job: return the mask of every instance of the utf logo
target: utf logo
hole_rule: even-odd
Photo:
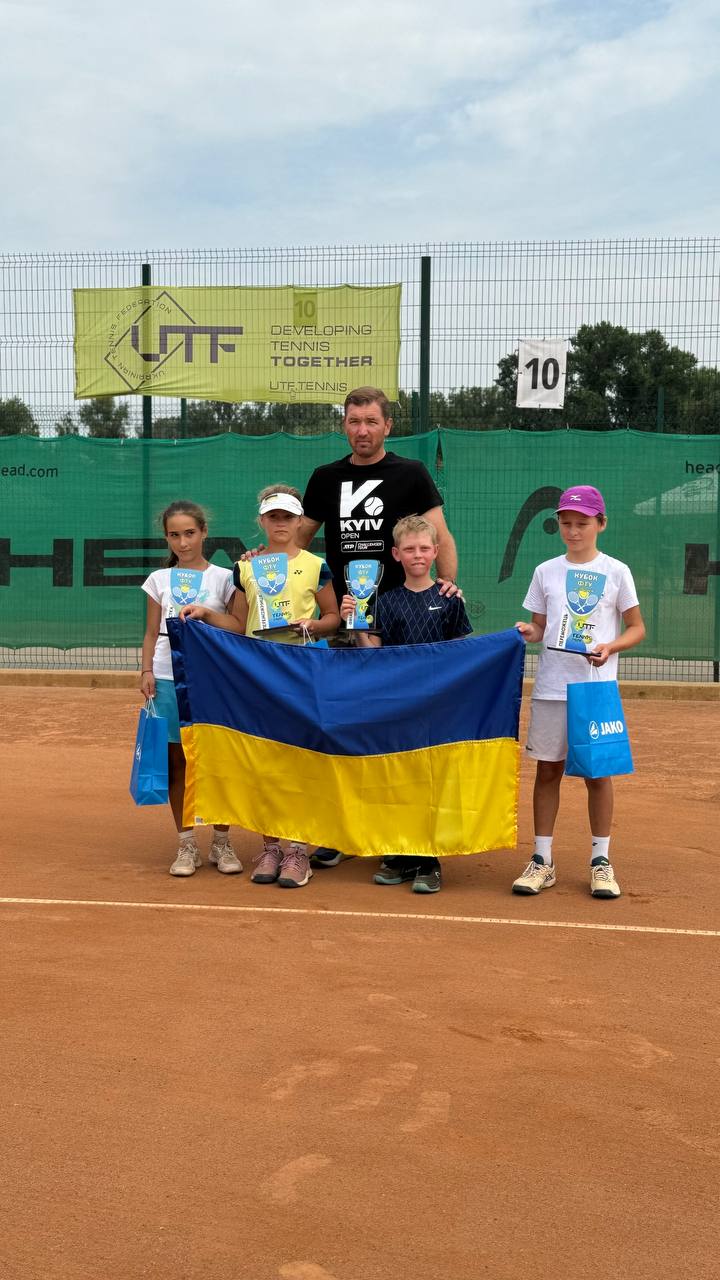
[[[244,326],[199,324],[165,289],[149,301],[146,296],[131,301],[118,312],[110,328],[110,340],[104,360],[133,392],[156,379],[159,370],[171,360],[181,361],[186,365],[201,362],[218,365],[220,352],[233,353],[236,349],[235,338],[243,334]]]

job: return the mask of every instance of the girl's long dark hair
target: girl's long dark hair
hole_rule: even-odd
[[[186,515],[193,519],[200,530],[206,532],[208,527],[206,514],[199,505],[190,501],[180,500],[172,503],[163,511],[160,518],[164,532],[167,536],[167,524],[169,519],[177,515]],[[171,552],[165,566],[171,568],[178,564],[176,553]]]

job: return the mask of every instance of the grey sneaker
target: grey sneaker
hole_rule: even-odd
[[[442,883],[442,872],[439,863],[437,866],[428,868],[418,867],[413,881],[412,888],[412,893],[436,893],[441,889]]]
[[[254,869],[250,880],[255,883],[265,884],[274,883],[278,878],[283,857],[283,851],[279,844],[265,845],[260,855],[253,860]]]
[[[556,879],[554,865],[547,865],[534,856],[529,863],[520,877],[515,880],[512,886],[512,893],[528,895],[540,893],[543,889],[551,887],[556,883]]]
[[[414,879],[419,869],[419,862],[406,855],[386,855],[373,877],[374,883],[381,885],[395,885]]]
[[[590,883],[592,896],[600,898],[616,898],[621,896],[621,889],[615,878],[613,869],[609,861],[603,859],[591,864],[591,876]]]
[[[242,872],[243,868],[232,847],[228,840],[220,841],[214,839],[210,849],[209,860],[211,864],[216,865],[219,872],[225,874],[237,874]]]
[[[182,877],[192,876],[202,864],[202,860],[199,849],[193,838],[181,842],[175,860],[171,866],[170,875]]]
[[[313,873],[309,864],[309,858],[304,845],[303,847],[294,842],[282,859],[278,881],[280,887],[289,888],[302,887],[307,884]]]

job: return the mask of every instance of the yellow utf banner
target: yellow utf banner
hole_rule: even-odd
[[[130,394],[183,397],[233,402],[252,401],[342,403],[348,391],[359,385],[379,386],[391,400],[398,397],[401,285],[370,287],[343,286],[318,288],[270,287],[180,287],[144,286],[116,289],[79,289],[74,291],[75,398]]]

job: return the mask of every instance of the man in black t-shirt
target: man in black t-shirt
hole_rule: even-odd
[[[304,512],[297,541],[306,549],[321,526],[325,525],[325,558],[333,575],[333,585],[339,603],[345,593],[345,566],[352,558],[367,557],[380,560],[385,568],[379,592],[403,585],[404,571],[392,555],[393,529],[398,520],[409,515],[422,515],[434,525],[438,535],[437,570],[440,592],[451,595],[456,593],[457,551],[442,510],[443,500],[426,467],[419,461],[407,459],[385,449],[385,442],[392,428],[389,402],[380,388],[362,387],[349,393],[345,401],[344,427],[351,450],[350,456],[317,468],[310,477],[303,500]],[[334,866],[342,860],[342,852],[321,846],[310,859],[317,866]]]
[[[442,511],[443,499],[425,466],[419,461],[407,459],[385,449],[385,442],[392,428],[389,403],[381,389],[363,386],[346,397],[344,426],[352,453],[338,461],[317,468],[310,477],[303,500],[304,513],[299,539],[306,548],[321,526],[325,526],[325,557],[333,575],[333,584],[339,602],[345,593],[345,564],[355,557],[379,559],[384,567],[381,592],[403,584],[402,569],[392,557],[392,529],[399,519],[412,514],[422,515],[434,525],[438,534],[437,573],[441,588],[453,594],[457,565],[457,552]]]

